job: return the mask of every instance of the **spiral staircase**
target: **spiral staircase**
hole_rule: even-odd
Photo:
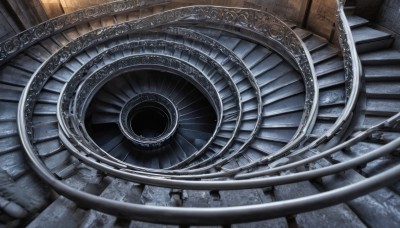
[[[340,47],[333,45],[324,38],[265,12],[251,9],[210,6],[180,6],[164,0],[140,1],[124,1],[104,4],[54,18],[4,41],[0,46],[0,223],[7,227],[187,227],[201,225],[231,227],[398,227],[400,223],[400,114],[400,52],[392,48],[393,36],[370,26],[369,21],[351,14],[342,3],[338,3],[337,13]]]

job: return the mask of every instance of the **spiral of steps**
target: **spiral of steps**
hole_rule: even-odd
[[[8,227],[187,227],[195,226],[256,227],[398,227],[400,223],[400,134],[399,71],[400,53],[392,47],[394,36],[375,28],[365,19],[352,14],[351,6],[338,2],[337,11],[340,48],[324,38],[265,12],[253,9],[179,4],[164,0],[141,1],[123,0],[92,7],[49,20],[1,43],[0,50],[0,225]]]

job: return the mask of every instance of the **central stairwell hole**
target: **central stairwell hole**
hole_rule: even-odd
[[[168,168],[181,162],[200,150],[205,149],[211,138],[216,136],[216,132],[223,117],[221,108],[223,104],[216,87],[205,77],[196,73],[195,69],[185,68],[185,71],[192,72],[187,74],[180,71],[181,68],[174,69],[160,65],[158,66],[153,65],[133,67],[130,71],[121,71],[121,74],[116,73],[100,83],[93,94],[85,113],[85,126],[89,136],[97,146],[116,159],[135,166],[158,169]],[[233,104],[236,100],[231,100],[228,104]],[[170,60],[161,63],[169,63]]]
[[[125,104],[120,113],[119,126],[122,132],[133,144],[141,149],[145,149],[145,150],[158,148],[164,145],[174,134],[177,129],[179,116],[178,111],[174,103],[164,96],[156,93],[142,93],[134,97]]]
[[[146,138],[154,138],[159,136],[163,134],[168,128],[171,123],[171,118],[169,115],[167,110],[161,105],[156,103],[150,102],[146,102],[133,109],[131,113],[132,117],[131,118],[130,125],[133,132],[137,135]]]

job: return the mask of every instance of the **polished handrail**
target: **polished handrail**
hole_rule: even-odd
[[[372,177],[348,186],[322,193],[290,200],[286,200],[273,203],[247,206],[228,207],[216,208],[177,208],[157,206],[147,206],[114,201],[77,190],[63,183],[43,168],[41,160],[33,154],[28,154],[28,161],[39,176],[53,187],[59,193],[79,204],[89,206],[93,209],[114,215],[122,216],[128,218],[151,222],[174,224],[198,224],[206,225],[226,223],[234,223],[267,219],[316,209],[325,207],[353,199],[378,189],[396,181],[400,175],[400,165]],[[397,139],[390,144],[377,149],[370,153],[386,154],[400,146],[400,139]],[[29,147],[32,151],[35,150],[30,143],[24,141],[24,146]],[[23,130],[24,124],[19,125],[19,130]],[[20,119],[24,114],[18,113]],[[220,189],[216,185],[215,189]]]
[[[306,96],[305,113],[298,131],[300,135],[305,135],[315,120],[317,110],[318,94],[314,69],[311,63],[311,58],[303,43],[292,30],[276,18],[264,12],[254,10],[204,6],[202,7],[187,7],[169,11],[163,13],[157,17],[152,16],[136,21],[97,30],[84,35],[72,42],[49,59],[35,74],[39,78],[33,77],[30,83],[34,89],[28,90],[23,95],[27,97],[29,93],[32,94],[43,85],[48,77],[51,76],[52,68],[56,67],[74,54],[87,47],[92,46],[98,42],[126,34],[131,31],[139,31],[161,25],[168,23],[160,18],[167,18],[174,23],[180,20],[191,20],[190,15],[197,17],[204,23],[229,23],[240,28],[257,29],[257,32],[264,33],[271,43],[279,43],[293,59],[295,59],[300,69],[305,80],[306,92]],[[237,21],[218,17],[221,13],[230,17],[234,14],[243,13],[254,19],[254,21],[245,20],[240,16],[237,17]],[[29,104],[25,107],[27,117],[32,115],[32,108]],[[278,31],[272,30],[267,25],[268,19],[273,21],[268,23]],[[31,131],[29,125],[26,134],[30,135]],[[259,28],[254,25],[261,23]],[[22,98],[21,102],[28,102]],[[30,102],[35,96],[31,96]],[[300,136],[296,140],[300,141]],[[250,14],[251,13],[256,13],[256,15]],[[257,20],[253,18],[257,16]],[[282,27],[285,30],[281,31]]]
[[[143,47],[149,45],[154,48],[159,47],[163,48],[166,46],[186,52],[202,61],[206,60],[206,64],[210,65],[215,67],[220,74],[227,80],[229,87],[231,87],[234,95],[238,96],[240,93],[237,87],[233,86],[235,84],[227,71],[220,66],[211,58],[201,52],[197,52],[193,49],[177,43],[159,40],[157,41],[145,41],[139,44]],[[221,153],[223,153],[230,147],[239,131],[239,126],[241,125],[243,113],[242,106],[241,102],[238,101],[237,105],[238,113],[239,113],[236,121],[235,128],[232,135],[226,144],[221,150]],[[207,150],[201,150],[196,154],[183,161],[190,161],[203,154]],[[261,104],[260,100],[262,99],[256,91],[258,102],[259,100],[258,104]],[[154,171],[152,172],[168,172],[165,170],[160,170]],[[262,108],[258,106],[258,112],[262,113]],[[221,126],[220,122],[223,122],[221,117],[217,126]],[[209,142],[213,141],[216,135],[215,133],[212,138]],[[254,89],[259,88],[254,85],[253,84]],[[147,170],[151,173],[151,168]],[[255,131],[257,130],[256,126],[254,130]],[[259,119],[257,123],[261,122]],[[85,95],[81,97],[86,97]],[[176,172],[175,170],[171,172]],[[209,145],[209,143],[206,144]]]
[[[158,54],[147,54],[145,55],[134,55],[125,57],[121,60],[117,60],[113,63],[106,66],[106,70],[102,68],[96,71],[91,75],[88,76],[88,78],[92,77],[96,77],[96,74],[103,76],[108,76],[108,74],[101,73],[102,71],[107,71],[110,75],[114,72],[109,68],[115,65],[118,70],[126,68],[133,68],[129,65],[122,65],[117,63],[123,63],[125,58],[128,64],[129,59],[134,59],[159,58],[163,60],[169,60],[170,62],[174,62],[184,64],[181,60],[169,56],[165,56]],[[69,134],[71,133],[67,126],[63,113],[67,111],[60,107],[64,104],[65,108],[69,107],[66,102],[72,102],[60,96],[59,102],[59,106],[57,114],[60,122],[61,127],[66,135],[71,135],[69,138],[74,141],[74,142],[81,150],[85,151],[89,154],[95,155],[90,150],[88,145],[85,146],[85,142],[80,140],[83,139],[75,134]],[[219,127],[221,123],[222,116],[220,116],[218,121],[216,129],[213,135],[203,148],[198,151],[200,152],[205,150],[210,143],[214,140],[219,131]],[[189,64],[185,64],[183,68],[188,70],[193,68],[192,75],[201,75],[200,71],[194,67]],[[136,167],[123,163],[121,163],[125,165],[125,168],[132,168],[138,170],[142,170],[148,171],[152,170],[147,168],[141,167]],[[123,50],[121,47],[128,49],[134,47],[135,43],[120,46],[116,46],[115,49],[119,50]],[[67,83],[64,88],[61,94],[68,93],[72,93],[66,89],[68,88],[72,89],[75,87]],[[218,99],[218,109],[223,110],[223,108],[221,99]],[[237,120],[237,124],[240,124],[242,115],[239,113]],[[241,114],[241,104],[238,100],[237,107]],[[159,64],[161,66],[166,65],[162,70],[167,70],[166,63],[161,63],[161,60]],[[231,85],[233,83],[228,75],[226,75],[227,80]],[[102,151],[102,154],[108,154],[102,150],[96,146],[97,150]],[[94,157],[96,161],[104,161],[104,160]],[[157,64],[148,63],[148,66],[153,65],[155,66]],[[233,89],[233,93],[239,93],[237,90]],[[164,47],[166,43],[159,42]],[[141,44],[136,41],[136,45],[141,46]],[[208,79],[205,75],[204,77],[208,83]],[[174,72],[180,72],[176,68]],[[145,61],[143,61],[143,64],[138,64],[144,66]],[[200,72],[194,74],[195,70]],[[79,106],[86,106],[84,103]],[[82,107],[75,107],[80,110]],[[166,44],[172,45],[172,43],[170,42]],[[226,71],[221,73],[227,74]],[[84,134],[87,134],[85,130],[84,129]],[[219,113],[223,115],[223,111]],[[75,129],[75,131],[79,131],[79,129]],[[77,95],[80,95],[79,90]],[[184,74],[181,71],[180,74]],[[85,83],[87,79],[82,83]],[[169,67],[172,69],[172,66]],[[77,120],[74,122],[78,122]]]
[[[152,222],[175,224],[192,224],[206,225],[223,223],[227,224],[273,218],[321,208],[350,200],[373,191],[381,187],[398,180],[400,173],[400,165],[372,177],[339,189],[300,198],[265,204],[247,206],[212,208],[182,208],[147,206],[114,201],[80,191],[69,186],[58,179],[47,170],[40,159],[36,154],[36,150],[26,134],[31,130],[27,125],[26,119],[27,115],[24,111],[28,109],[24,101],[34,101],[35,92],[28,97],[28,88],[24,92],[18,110],[18,128],[21,133],[21,141],[27,152],[28,161],[39,176],[61,194],[79,204],[114,215],[145,221]],[[133,175],[135,181],[152,185],[190,189],[243,189],[263,187],[297,182],[301,180],[307,180],[328,175],[358,166],[388,154],[400,147],[400,139],[395,139],[390,143],[349,161],[316,170],[307,171],[278,177],[265,177],[257,179],[245,180],[217,181],[190,181],[174,180],[163,178],[156,178]],[[126,177],[126,172],[114,170],[112,174],[119,177]],[[42,85],[31,81],[29,86],[41,87]],[[87,157],[83,154],[79,159],[87,161]],[[398,122],[397,118],[393,118],[389,121]],[[97,166],[101,170],[105,170],[104,167]],[[65,137],[61,133],[60,138]]]
[[[317,154],[310,157],[305,158],[298,161],[276,167],[274,168],[252,173],[242,174],[235,176],[235,179],[244,179],[253,178],[259,176],[269,175],[273,175],[282,171],[293,169],[316,161],[327,157],[333,154],[338,152],[343,149],[350,147],[363,140],[379,130],[387,128],[395,125],[400,122],[400,112],[388,119],[369,128],[364,131],[360,132],[352,138],[324,151],[321,151]]]
[[[232,175],[243,170],[243,167],[229,171],[229,173],[225,172],[206,174],[194,175],[202,172],[206,172],[216,166],[221,165],[244,153],[245,149],[240,149],[239,152],[234,153],[220,160],[216,163],[195,169],[187,170],[154,170],[149,168],[131,167],[138,171],[143,171],[150,172],[154,174],[167,174],[180,175],[174,177],[179,179],[206,178],[224,177],[228,175]],[[250,71],[246,68],[244,63],[233,53],[216,41],[203,35],[201,35],[193,31],[181,28],[169,28],[165,31],[169,34],[182,35],[185,37],[197,40],[221,51],[232,61],[240,65],[246,76],[250,79],[254,77]],[[302,138],[289,142],[282,150],[296,146],[296,142],[302,140]],[[61,113],[67,112],[59,109],[58,114],[62,129],[65,129]],[[76,140],[73,133],[65,131],[66,135],[71,135],[74,140],[74,144],[80,145],[81,143],[79,139]],[[143,45],[150,45],[155,46],[159,45],[164,46],[158,41],[153,44],[149,41],[143,41]],[[257,165],[257,161],[251,162],[245,167]],[[66,86],[73,88],[78,87],[68,82]],[[227,143],[222,150],[221,154],[231,144]],[[250,141],[243,144],[242,148],[245,148],[250,142]],[[105,160],[94,157],[95,161],[103,161]],[[65,103],[63,99],[60,99],[59,104]],[[192,156],[189,160],[193,160],[196,156]],[[231,138],[230,142],[233,140],[235,133]],[[72,80],[76,81],[74,75]],[[70,107],[67,104],[63,106]],[[169,46],[174,45],[172,42]],[[64,90],[61,94],[65,94]],[[260,95],[260,91],[256,94]],[[260,100],[257,104],[261,104]],[[296,139],[296,135],[292,137]],[[130,168],[129,164],[126,168]],[[172,177],[167,175],[164,177]],[[75,120],[79,123],[81,121]],[[186,162],[187,158],[183,161]],[[86,71],[81,69],[80,71]]]
[[[346,86],[345,90],[346,94],[346,105],[338,119],[335,122],[324,134],[307,145],[301,148],[288,153],[286,157],[292,157],[297,156],[317,147],[331,139],[336,135],[342,134],[346,131],[345,127],[352,119],[354,110],[360,94],[361,89],[360,80],[362,76],[362,67],[356,49],[354,40],[344,10],[343,1],[337,1],[337,22],[340,36],[339,39],[343,54],[345,69],[345,82]],[[250,174],[238,174],[238,176],[255,177],[265,175],[265,173],[271,173],[276,172],[273,170],[282,170],[278,167],[273,168],[258,172],[253,172]],[[259,161],[260,165],[263,165],[272,161],[277,158],[274,155],[265,159]]]
[[[346,105],[339,118],[337,119],[332,127],[320,137],[312,142],[309,146],[303,148],[291,154],[294,156],[304,152],[321,144],[322,143],[327,141],[336,135],[341,131],[345,131],[344,126],[352,119],[354,110],[360,94],[361,88],[360,80],[362,76],[362,67],[360,62],[351,30],[344,12],[344,8],[343,1],[340,2],[337,0],[337,22],[339,33],[339,41],[342,49],[345,75],[345,79]]]

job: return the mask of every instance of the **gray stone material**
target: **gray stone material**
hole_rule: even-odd
[[[376,21],[378,24],[388,29],[394,33],[396,38],[395,45],[394,45],[397,50],[400,50],[400,14],[399,12],[400,8],[400,1],[396,0],[383,0],[383,2],[378,14]]]
[[[12,37],[12,36],[17,34],[20,30],[20,29],[17,25],[15,19],[10,15],[8,11],[5,7],[3,2],[0,2],[0,42],[5,40],[8,38]]]
[[[231,5],[239,8],[229,8],[206,6],[175,9],[192,1],[175,0],[171,4],[128,14],[120,3],[94,13],[87,9],[68,18],[73,24],[52,31],[44,37],[36,27],[38,39],[31,43],[28,35],[4,44],[4,65],[0,66],[0,226],[61,227],[189,227],[196,225],[228,227],[398,227],[400,223],[400,156],[400,101],[399,54],[393,51],[391,34],[381,28],[372,26],[367,19],[352,15],[348,26],[343,10],[336,11],[335,0],[284,1],[192,0],[199,4]],[[110,128],[120,114],[120,110],[133,94],[142,94],[165,92],[165,96],[179,104],[178,109],[183,114],[179,125],[182,129],[165,152],[133,150],[119,130]],[[102,79],[119,75],[127,66],[172,67],[182,73],[180,81],[170,75],[158,79],[155,72],[145,72],[142,77],[131,77],[102,84]],[[191,83],[201,83],[205,77],[209,80],[198,87],[204,95],[221,99],[221,107],[205,108],[207,100],[187,86]],[[286,25],[262,10],[308,23],[305,29],[297,23]],[[169,167],[190,151],[194,153],[204,146],[207,150],[174,167]],[[359,51],[368,52],[362,55],[364,75],[360,75],[355,44],[351,39],[351,28]],[[336,28],[340,29],[341,49],[328,42]],[[207,144],[214,121],[220,121],[214,140]],[[347,0],[354,12],[365,8],[363,3]],[[310,114],[310,90],[315,96],[314,114]],[[222,114],[207,124],[202,123],[214,112]],[[194,78],[190,65],[205,74]],[[93,106],[85,106],[86,99],[91,100],[91,93],[96,96]],[[170,64],[164,59],[176,59],[180,64]],[[371,124],[378,121],[386,121],[371,129]],[[311,120],[308,128],[300,123]],[[157,16],[138,19],[151,13]],[[169,8],[176,10],[158,14]],[[260,10],[241,9],[242,6]],[[366,0],[369,8],[375,5]],[[156,117],[142,119],[153,121]]]

